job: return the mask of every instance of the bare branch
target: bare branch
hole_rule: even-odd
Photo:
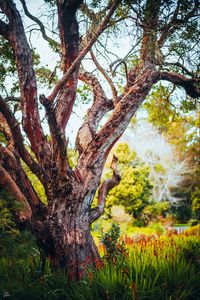
[[[21,102],[21,98],[19,97],[9,96],[4,99],[6,102],[11,102],[20,103]]]
[[[178,62],[164,62],[163,64],[167,66],[175,66],[181,68],[182,71],[186,74],[192,77],[194,77],[195,74],[188,70],[185,66]]]
[[[166,80],[184,88],[187,94],[193,98],[197,98],[200,97],[200,88],[199,86],[200,80],[199,76],[198,78],[188,78],[180,74],[173,72],[169,72],[165,71],[167,72],[161,72],[160,75],[160,79],[162,80]]]
[[[21,2],[25,13],[27,17],[28,17],[36,23],[37,23],[40,28],[41,34],[42,32],[42,37],[51,45],[57,45],[57,49],[59,49],[60,45],[54,40],[48,36],[47,36],[44,24],[36,17],[31,14],[28,9],[26,4],[25,0],[20,0],[20,2]]]
[[[90,52],[92,59],[97,68],[102,74],[105,78],[109,84],[110,85],[113,96],[114,99],[112,100],[115,102],[114,100],[117,97],[117,91],[114,84],[112,80],[107,73],[101,66],[97,60],[91,48]]]
[[[96,41],[102,32],[104,31],[107,24],[110,18],[114,12],[118,5],[118,1],[114,1],[108,13],[103,21],[99,26],[95,33],[93,35],[88,43],[81,52],[78,56],[65,74],[60,80],[49,97],[48,96],[49,101],[53,101],[57,95],[60,90],[66,82],[67,80],[74,70],[74,69],[78,67],[81,61],[90,50],[93,45]]]
[[[111,164],[111,169],[113,170],[113,174],[112,178],[105,180],[100,187],[98,193],[98,203],[96,207],[91,209],[90,214],[90,224],[92,223],[102,215],[104,211],[106,201],[106,197],[110,190],[119,184],[121,178],[117,169],[117,165],[118,159],[114,154],[113,157]]]

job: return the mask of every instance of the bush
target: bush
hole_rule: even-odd
[[[190,219],[188,222],[188,223],[190,226],[194,226],[198,224],[200,222],[196,219]]]
[[[101,240],[105,248],[105,253],[104,258],[107,262],[116,263],[118,260],[123,258],[125,254],[126,250],[125,249],[125,245],[123,241],[119,241],[120,235],[120,228],[118,224],[113,223],[109,231],[105,233],[102,233],[102,238]]]

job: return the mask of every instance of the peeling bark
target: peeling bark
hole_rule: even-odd
[[[112,163],[113,176],[105,181],[100,185],[102,171],[107,157],[112,147],[124,132],[133,116],[148,94],[154,84],[160,80],[166,80],[184,88],[187,94],[193,97],[200,97],[199,77],[186,77],[181,74],[170,72],[161,72],[162,61],[158,63],[156,51],[160,49],[167,38],[176,29],[177,17],[179,8],[178,4],[168,23],[164,25],[158,38],[158,33],[160,1],[147,0],[145,8],[143,21],[141,25],[143,32],[140,54],[140,62],[126,73],[127,83],[124,87],[124,91],[119,95],[111,79],[105,71],[99,64],[92,51],[92,57],[97,68],[104,76],[108,82],[113,92],[113,99],[108,99],[97,77],[81,68],[79,64],[105,29],[112,25],[110,19],[120,1],[110,1],[107,7],[96,14],[83,3],[82,10],[92,18],[92,22],[98,21],[95,25],[95,32],[90,31],[84,39],[84,46],[79,44],[79,32],[76,14],[83,0],[57,0],[59,33],[60,33],[63,77],[58,81],[49,97],[40,96],[40,100],[45,108],[50,132],[49,140],[44,136],[39,115],[38,106],[37,87],[31,51],[26,38],[21,17],[15,5],[13,0],[0,0],[0,8],[7,18],[8,24],[0,20],[0,33],[10,44],[14,52],[20,87],[20,100],[22,105],[23,127],[31,146],[33,154],[28,152],[23,137],[20,126],[3,98],[0,96],[0,131],[5,137],[7,143],[0,144],[0,187],[6,186],[15,198],[23,204],[21,221],[26,220],[28,228],[35,234],[39,246],[44,255],[50,259],[53,269],[60,267],[67,271],[71,279],[80,280],[83,276],[88,266],[97,268],[102,266],[98,251],[90,233],[90,225],[103,213],[108,192],[120,182],[120,176],[116,167],[116,157]],[[67,140],[65,136],[65,128],[71,114],[75,99],[78,79],[90,86],[93,93],[93,102],[86,115],[83,123],[77,134],[76,145],[79,152],[78,162],[74,170],[69,167],[67,149]],[[41,202],[22,167],[21,160],[25,163],[41,182],[44,187],[47,199],[47,205]],[[25,0],[21,0],[26,14],[39,25],[45,39],[48,40],[42,23],[27,11]],[[92,208],[92,204],[96,190],[100,184],[97,207]],[[197,8],[197,0],[194,6],[185,16],[184,22],[190,18]],[[99,125],[107,111],[112,113],[99,130]],[[187,70],[181,66],[182,71]],[[186,72],[188,76],[193,74]]]

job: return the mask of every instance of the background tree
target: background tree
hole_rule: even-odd
[[[199,173],[200,169],[199,162],[199,110],[198,112],[199,105],[198,100],[194,101],[188,97],[186,100],[184,95],[178,94],[173,95],[169,87],[165,87],[160,85],[154,89],[143,106],[148,112],[148,119],[164,136],[169,143],[174,146],[174,156],[177,156],[185,167],[181,169],[179,164],[181,178],[178,186],[171,186],[174,196],[183,200],[176,203],[174,210],[177,216],[180,221],[187,221],[191,216],[192,193],[199,187]],[[176,166],[175,162],[172,166]]]
[[[110,189],[119,183],[120,178],[116,166],[116,157],[112,160],[113,177],[103,182],[99,188],[98,203],[95,209],[91,207],[95,192],[100,182],[103,166],[112,147],[124,132],[134,114],[149,93],[153,85],[163,79],[183,88],[190,97],[195,98],[200,95],[199,86],[198,67],[196,60],[198,47],[197,34],[198,1],[186,1],[182,0],[172,1],[151,0],[143,1],[107,1],[100,3],[93,1],[85,4],[80,0],[45,1],[57,9],[58,29],[52,30],[59,35],[59,41],[55,41],[47,35],[43,23],[29,12],[25,0],[20,1],[27,16],[36,23],[51,48],[57,51],[60,43],[60,59],[63,76],[56,82],[49,96],[43,94],[39,96],[33,55],[25,33],[22,17],[17,7],[19,3],[12,0],[0,0],[1,17],[0,24],[0,34],[12,54],[17,73],[20,93],[18,98],[22,115],[21,127],[7,104],[11,95],[0,96],[1,128],[8,144],[0,146],[0,185],[6,186],[23,207],[19,217],[34,233],[40,246],[51,260],[53,268],[62,267],[67,269],[71,278],[80,280],[82,272],[82,265],[87,261],[88,265],[95,266],[101,264],[98,252],[90,233],[90,225],[103,213],[106,196]],[[76,145],[79,155],[76,167],[72,169],[68,161],[65,129],[71,115],[75,103],[78,79],[91,87],[93,94],[93,101],[77,134]],[[122,27],[127,29],[131,44],[131,52],[135,52],[137,59],[128,69],[126,65],[126,58],[115,60],[109,65],[97,59],[98,53],[93,46],[96,41],[106,55],[110,52],[108,40],[110,32],[120,36]],[[83,69],[83,60],[92,48],[91,58],[99,72],[104,76],[110,87],[112,95],[109,99],[96,75]],[[41,181],[46,194],[47,204],[43,203],[32,186],[21,164],[21,159]],[[106,70],[110,68],[113,76],[118,73],[117,65],[124,63],[124,80],[119,79],[124,86],[119,91]],[[38,107],[38,98],[44,107],[49,128],[50,139],[44,133]],[[32,154],[27,149],[23,138],[22,131],[29,142]],[[82,12],[79,17],[85,16],[79,26],[77,16],[78,11]],[[106,120],[102,118],[110,111],[110,117]]]
[[[121,177],[120,183],[110,191],[106,201],[106,207],[109,208],[115,205],[123,205],[126,211],[134,217],[137,218],[141,213],[146,205],[150,202],[152,189],[153,186],[149,178],[149,167],[143,163],[139,159],[136,155],[136,153],[130,149],[128,143],[122,143],[118,144],[114,152],[118,159],[118,166]],[[106,175],[107,179],[111,174],[107,173]]]

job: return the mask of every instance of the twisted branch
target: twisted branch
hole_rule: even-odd
[[[102,215],[104,211],[106,201],[106,197],[111,189],[118,185],[121,179],[121,178],[117,169],[117,165],[118,159],[114,154],[113,157],[111,164],[111,169],[113,170],[113,174],[112,178],[105,180],[101,185],[98,192],[98,205],[90,210],[90,217],[89,215],[90,224],[92,223]]]

